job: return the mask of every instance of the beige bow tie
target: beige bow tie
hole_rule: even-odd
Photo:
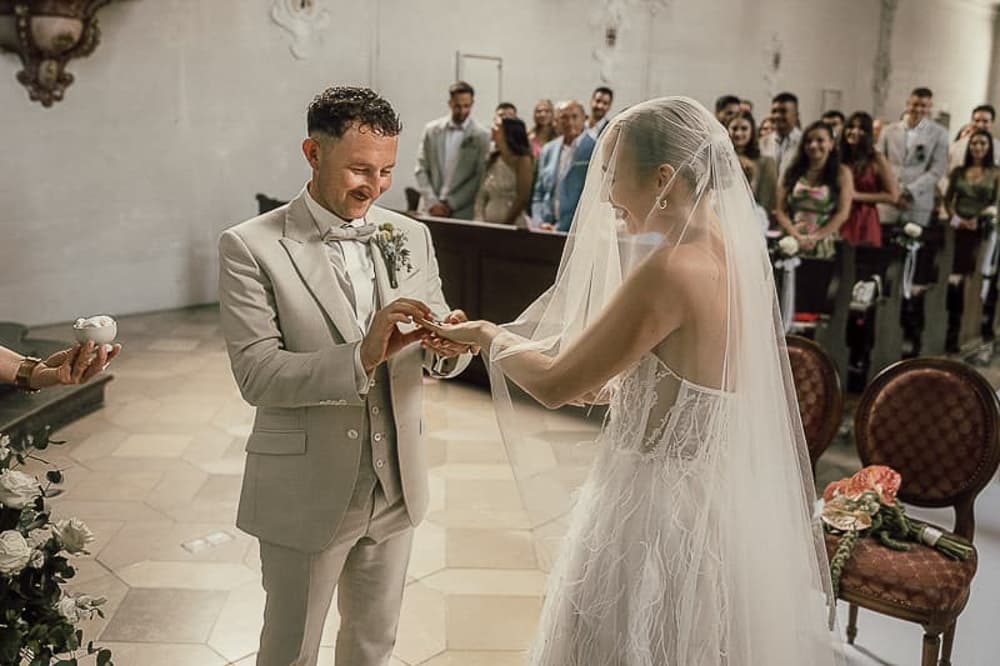
[[[365,223],[359,226],[353,226],[349,223],[339,226],[332,226],[324,235],[322,239],[324,243],[348,240],[354,240],[362,242],[367,242],[373,235],[377,228],[374,224]]]

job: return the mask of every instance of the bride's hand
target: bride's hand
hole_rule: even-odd
[[[494,324],[488,321],[480,320],[457,323],[438,323],[426,320],[417,322],[424,328],[439,337],[456,343],[483,348],[488,348],[490,343],[500,329]]]

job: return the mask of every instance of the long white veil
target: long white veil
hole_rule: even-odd
[[[676,641],[656,648],[661,653],[622,663],[734,666],[793,666],[838,664],[827,624],[828,604],[834,604],[821,529],[813,516],[815,490],[781,327],[771,267],[759,228],[752,194],[725,130],[701,104],[683,96],[651,100],[625,110],[607,126],[596,148],[554,285],[497,337],[490,351],[491,380],[498,418],[522,497],[535,527],[554,518],[551,499],[559,475],[519,430],[518,410],[502,360],[529,350],[556,356],[592,326],[634,268],[654,251],[658,260],[670,261],[674,250],[707,233],[719,241],[722,285],[705,284],[705,298],[722,293],[720,334],[694,338],[681,358],[716,358],[714,388],[724,394],[725,417],[713,420],[713,432],[705,436],[712,450],[698,465],[699,487],[710,489],[686,515],[660,516],[686,532],[683,542],[690,552],[666,554],[660,574],[702,576],[709,556],[719,579],[718,604],[701,606],[695,584],[666,592],[677,597],[658,604],[676,607],[670,612],[651,603],[652,612],[669,615]],[[674,168],[674,175],[641,215],[620,220],[612,193],[619,180],[665,163]],[[626,410],[647,407],[613,400],[623,378],[612,376],[599,393],[613,401],[604,434]],[[707,655],[684,636],[705,636],[699,625],[717,626]],[[675,186],[691,194],[675,211],[665,209]],[[603,665],[599,652],[580,649],[576,658]],[[666,230],[648,222],[670,214],[675,222]],[[665,284],[663,292],[645,294],[647,300],[676,297]],[[663,505],[669,507],[692,503],[692,498],[677,497]],[[695,218],[711,220],[711,229],[695,229]],[[679,467],[668,459],[648,464]],[[681,608],[701,607],[700,612],[679,612]],[[578,634],[564,640],[587,641]],[[654,615],[640,622],[658,622]]]

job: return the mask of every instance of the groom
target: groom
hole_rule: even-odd
[[[315,666],[323,627],[336,588],[341,622],[336,644],[337,666],[385,666],[393,650],[414,527],[424,516],[428,502],[427,465],[421,441],[422,369],[438,377],[454,377],[469,364],[468,349],[433,338],[407,322],[426,317],[465,321],[462,311],[447,311],[429,232],[421,223],[372,205],[391,183],[401,125],[392,105],[367,88],[332,87],[315,98],[308,110],[308,137],[301,146],[313,173],[305,189],[287,205],[226,230],[219,241],[221,321],[234,375],[244,398],[258,409],[249,439],[237,525],[260,540],[263,583],[267,596],[257,666]]]

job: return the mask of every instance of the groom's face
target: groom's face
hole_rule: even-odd
[[[396,161],[398,137],[375,134],[367,127],[352,125],[341,138],[323,137],[319,142],[313,138],[307,139],[303,147],[313,169],[312,192],[320,204],[344,220],[362,219],[377,198],[391,186],[392,174]]]

